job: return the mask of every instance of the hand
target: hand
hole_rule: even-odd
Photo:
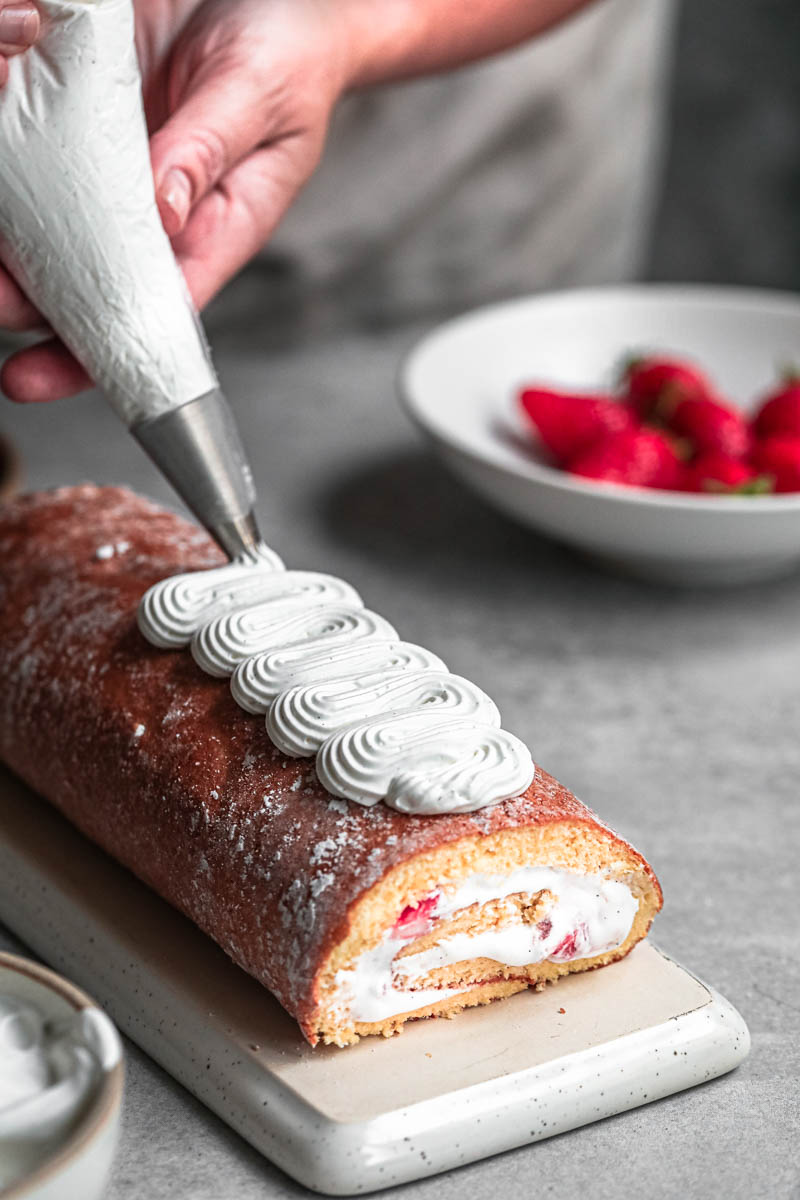
[[[134,0],[153,168],[159,208],[194,300],[200,308],[261,248],[318,162],[332,107],[344,90],[444,70],[499,51],[545,30],[585,4],[583,0],[384,0]],[[0,385],[9,397],[20,402],[48,400],[82,391],[90,382],[81,367],[60,343],[53,339],[10,356],[0,374]],[[18,330],[40,327],[43,322],[11,278],[0,269],[0,326]],[[0,0],[0,86],[8,69],[2,55],[23,50],[23,44],[2,45],[2,13],[22,8],[23,0]],[[35,37],[34,25],[25,25],[25,37]]]
[[[331,110],[348,81],[345,0],[204,0],[139,0],[137,7],[137,41],[143,74],[146,113],[151,134],[151,156],[159,209],[196,305],[201,308],[264,244],[319,160]],[[10,356],[1,372],[0,385],[11,399],[21,402],[43,401],[73,394],[91,385],[87,375],[62,344],[53,338]],[[12,279],[0,270],[0,325],[17,330],[39,327],[43,322]]]
[[[8,76],[8,59],[22,52],[34,43],[38,37],[40,26],[40,19],[38,11],[33,4],[23,0],[0,0],[0,87],[6,83]]]

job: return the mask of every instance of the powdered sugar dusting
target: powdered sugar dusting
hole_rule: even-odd
[[[481,833],[564,819],[594,822],[588,811],[541,771],[529,794],[473,814],[432,817],[406,816],[380,805],[367,809],[323,792],[311,762],[278,755],[265,737],[263,720],[243,712],[231,699],[225,682],[205,676],[186,654],[152,650],[136,630],[135,613],[140,596],[158,577],[217,564],[223,557],[203,531],[124,490],[86,485],[23,498],[0,511],[0,757],[97,841],[213,936],[236,961],[267,985],[301,1021],[312,1019],[314,973],[346,923],[348,908],[393,866],[420,852]],[[97,546],[130,543],[124,555],[96,559]]]

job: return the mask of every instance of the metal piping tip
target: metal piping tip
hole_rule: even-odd
[[[140,421],[130,431],[189,508],[231,558],[253,551],[261,540],[254,511],[256,497],[250,469],[232,412],[222,393],[215,390],[156,417]]]
[[[215,529],[210,530],[217,541],[231,558],[235,558],[254,550],[262,540],[258,527],[254,511],[251,509],[245,516],[226,521],[219,521]]]

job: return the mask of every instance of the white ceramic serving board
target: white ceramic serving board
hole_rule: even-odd
[[[234,965],[210,939],[71,827],[57,813],[8,774],[0,770],[0,918],[44,960],[91,992],[135,1042],[267,1157],[306,1186],[325,1193],[349,1194],[387,1187],[435,1173],[562,1132],[684,1089],[731,1070],[746,1056],[750,1038],[742,1018],[725,1000],[648,944],[640,945],[626,960],[605,970],[568,978],[541,993],[528,993],[445,1020],[416,1022],[393,1040],[369,1039],[344,1050],[307,1047],[292,1020],[261,986]]]

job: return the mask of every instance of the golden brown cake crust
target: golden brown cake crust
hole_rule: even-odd
[[[392,868],[418,854],[467,838],[566,821],[608,829],[561,785],[540,769],[526,795],[472,814],[429,817],[405,816],[379,804],[371,809],[332,798],[317,782],[312,760],[289,759],[271,745],[262,720],[237,707],[225,681],[205,676],[187,653],[155,650],[139,635],[134,618],[141,594],[154,582],[176,572],[207,567],[224,560],[213,542],[196,526],[123,489],[83,486],[30,495],[0,509],[0,758],[79,827],[212,936],[233,959],[267,986],[313,1039],[315,975],[348,926],[348,908]],[[657,890],[656,878],[641,856],[633,852]]]

